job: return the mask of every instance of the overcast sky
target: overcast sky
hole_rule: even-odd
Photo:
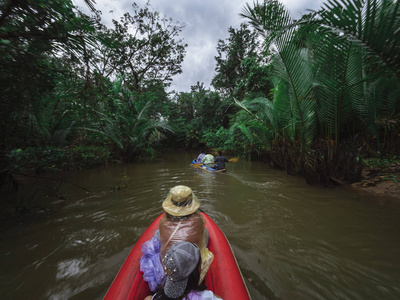
[[[253,4],[252,0],[248,1],[238,0],[161,0],[150,0],[150,3],[154,10],[158,11],[163,15],[186,25],[181,34],[181,36],[188,45],[185,59],[182,65],[183,73],[173,77],[173,82],[170,89],[180,92],[189,92],[192,85],[196,85],[197,82],[204,83],[206,87],[210,87],[211,81],[215,74],[215,70],[216,62],[214,57],[218,54],[216,49],[219,38],[225,40],[229,35],[227,30],[231,26],[235,28],[239,28],[240,23],[247,21],[239,15],[246,3]],[[132,3],[135,2],[141,7],[145,6],[147,0],[138,0],[134,1],[126,0],[96,0],[95,9],[102,11],[102,17],[103,21],[108,27],[112,27],[111,19],[119,20],[122,15],[126,12],[133,14]],[[280,0],[291,12],[293,18],[298,18],[309,9],[318,10],[324,1],[322,0]],[[73,0],[78,7],[87,14],[91,12],[82,0]]]

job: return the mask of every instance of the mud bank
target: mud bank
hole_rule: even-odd
[[[383,199],[393,201],[400,203],[400,163],[397,163],[384,167],[365,168],[362,172],[362,181],[351,184],[352,187],[360,191],[371,194],[376,195],[379,199]]]

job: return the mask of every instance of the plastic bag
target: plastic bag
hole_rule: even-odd
[[[199,282],[199,284],[203,281],[210,266],[214,259],[214,255],[213,254],[208,248],[204,247],[202,248],[200,248],[201,260],[202,258],[201,270]]]
[[[161,244],[159,239],[153,236],[151,239],[143,244],[141,250],[143,254],[140,260],[140,269],[143,273],[143,279],[148,283],[150,290],[154,292],[160,285],[164,283],[165,279],[165,275],[160,259],[160,254]]]
[[[160,239],[162,247],[161,250],[161,259],[164,259],[165,254],[172,245],[177,242],[184,241],[195,243],[199,247],[202,261],[201,273],[200,278],[200,282],[203,280],[215,256],[208,250],[207,245],[208,235],[205,228],[206,222],[204,218],[200,213],[197,212],[187,217],[176,220],[168,218],[165,214],[159,222]]]
[[[178,219],[171,219],[164,215],[160,221],[159,225],[160,239],[162,247],[161,252],[162,259],[171,246],[177,242],[184,241],[190,242],[194,243],[200,247],[202,246],[203,236],[205,228],[205,220],[201,214],[196,212],[190,216]]]

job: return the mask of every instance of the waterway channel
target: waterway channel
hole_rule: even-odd
[[[284,172],[272,169],[266,164],[241,160],[227,165],[227,173],[209,173],[190,167],[190,162],[198,153],[181,152],[169,154],[157,161],[137,164],[117,164],[65,174],[64,178],[89,190],[85,190],[66,182],[57,185],[58,190],[67,200],[52,198],[42,199],[49,211],[21,217],[15,220],[2,223],[0,227],[0,294],[2,299],[102,299],[116,274],[135,242],[153,220],[162,212],[161,205],[171,187],[180,184],[190,186],[201,201],[201,207],[222,229],[230,242],[244,277],[252,299],[387,299],[400,299],[400,207],[386,203],[344,187],[329,188],[307,185],[302,178],[287,176]]]

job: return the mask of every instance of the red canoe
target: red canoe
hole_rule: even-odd
[[[233,299],[250,299],[249,294],[229,243],[222,231],[207,214],[202,213],[206,220],[206,226],[209,232],[209,243],[208,248],[213,253],[215,258],[208,271],[205,278],[205,283],[208,289],[212,291],[226,300]],[[118,299],[126,299],[143,300],[150,292],[148,285],[143,279],[139,264],[142,254],[141,250],[142,244],[150,239],[158,228],[159,222],[162,216],[162,213],[146,230],[138,240],[121,268],[104,298],[105,300]]]

